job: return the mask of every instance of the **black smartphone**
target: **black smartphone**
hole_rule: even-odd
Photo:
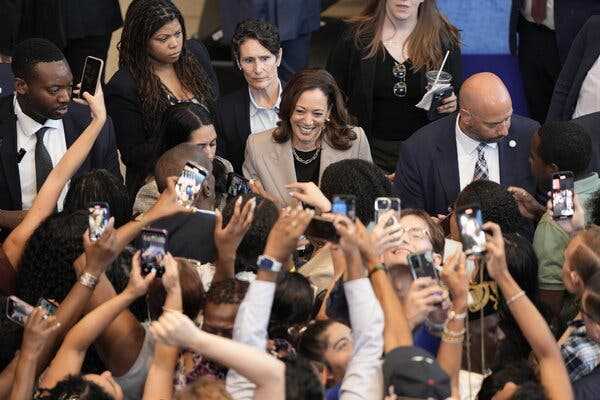
[[[352,195],[347,195],[337,195],[333,196],[331,211],[332,213],[337,214],[345,215],[349,218],[354,221],[356,217],[356,196]]]
[[[101,77],[102,70],[104,62],[101,59],[90,56],[86,57],[86,58],[83,70],[79,95],[78,97],[81,98],[83,93],[88,92],[91,96],[95,95],[96,88]]]
[[[339,235],[332,221],[331,221],[319,216],[314,216],[307,228],[305,232],[305,235],[312,238],[323,240],[335,243],[339,242]]]
[[[240,175],[233,172],[229,172],[227,179],[227,194],[231,197],[237,197],[238,195],[242,195],[246,194],[251,193],[251,189],[249,185],[248,180],[244,177]]]
[[[553,218],[558,219],[562,219],[571,218],[574,214],[574,174],[570,171],[563,171],[552,174],[552,192]]]
[[[485,233],[482,229],[482,215],[479,206],[474,205],[461,208],[456,211],[456,215],[462,244],[465,255],[480,255],[484,253],[486,248],[486,238]]]
[[[182,172],[176,184],[176,194],[178,203],[188,208],[191,208],[194,202],[196,195],[200,192],[202,185],[209,173],[203,168],[191,162],[187,162],[184,167]]]
[[[430,277],[435,280],[439,280],[439,275],[433,263],[433,253],[430,249],[426,251],[421,253],[413,253],[408,256],[408,263],[411,269],[411,272],[414,279],[425,277]]]
[[[143,229],[141,235],[141,239],[142,243],[141,248],[141,272],[144,276],[149,274],[154,268],[157,277],[162,277],[164,272],[163,259],[166,253],[165,249],[167,240],[168,233],[166,230],[156,229]]]
[[[395,210],[396,218],[398,219],[400,218],[401,208],[401,202],[399,198],[391,197],[377,197],[374,203],[374,222],[378,223],[381,216],[387,212],[391,210]],[[392,218],[391,218],[386,222],[386,226],[392,225],[394,222]]]
[[[110,212],[109,205],[105,202],[93,202],[88,205],[89,214],[88,218],[89,228],[89,236],[91,241],[97,241],[103,233],[107,226],[110,218]]]
[[[453,85],[445,88],[439,89],[434,92],[430,108],[427,115],[429,120],[432,121],[438,119],[442,116],[437,109],[442,105],[442,101],[447,98],[451,96],[454,91]]]
[[[7,298],[6,311],[6,315],[8,319],[22,326],[24,326],[28,316],[32,313],[33,307],[29,304],[15,296],[10,296]]]

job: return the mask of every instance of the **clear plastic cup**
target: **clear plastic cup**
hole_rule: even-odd
[[[426,91],[429,91],[433,85],[435,81],[436,77],[438,73],[438,70],[430,70],[432,71],[427,71],[425,75],[427,80]],[[442,71],[439,78],[437,83],[440,84],[449,84],[451,83],[453,78],[451,74],[447,72],[443,71]]]

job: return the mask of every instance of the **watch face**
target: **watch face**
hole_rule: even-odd
[[[277,261],[265,256],[260,256],[258,260],[257,266],[262,269],[269,270],[275,272],[276,272],[280,271],[282,264]]]

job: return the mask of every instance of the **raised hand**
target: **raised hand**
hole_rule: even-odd
[[[114,218],[111,217],[104,231],[98,240],[92,242],[89,237],[89,230],[86,230],[83,235],[83,241],[86,259],[86,263],[85,267],[86,271],[97,277],[104,272],[109,265],[114,261],[119,254],[119,250],[117,247],[115,230],[114,229]]]
[[[286,185],[286,189],[291,189],[290,196],[298,200],[304,204],[306,204],[316,208],[322,212],[329,212],[331,209],[331,203],[316,185],[312,182],[297,182]]]
[[[164,312],[159,319],[151,324],[149,329],[155,339],[165,344],[181,348],[189,348],[194,336],[203,334],[187,316],[180,312],[168,310]]]
[[[411,327],[414,328],[425,320],[429,314],[437,309],[437,305],[443,302],[447,297],[446,293],[432,278],[426,277],[418,278],[411,283],[404,302],[406,313],[406,317]]]
[[[496,224],[492,222],[487,222],[482,227],[488,234],[487,238],[486,255],[486,266],[488,273],[492,279],[496,281],[504,275],[508,273],[508,268],[506,260],[504,239],[502,235],[501,228]]]
[[[253,193],[266,199],[276,204],[279,208],[282,206],[278,198],[269,192],[266,191],[260,181],[255,179],[251,179],[247,182],[250,188]]]
[[[531,194],[524,189],[519,187],[510,187],[507,189],[513,196],[513,197],[517,203],[520,213],[524,218],[535,221],[539,220],[546,210],[544,208]]]
[[[241,206],[243,198],[240,196],[236,201],[233,214],[227,226],[223,227],[223,218],[220,211],[215,211],[215,218],[214,239],[219,257],[230,256],[234,258],[238,247],[251,225],[253,220],[256,203],[256,198],[249,199],[243,207]]]
[[[134,255],[132,260],[132,264],[129,281],[125,291],[127,291],[137,298],[145,294],[149,287],[156,274],[156,271],[151,271],[147,276],[143,277],[141,274],[141,265],[140,256],[141,252],[137,251]]]
[[[356,222],[352,222],[350,219],[343,215],[337,215],[334,224],[341,238],[340,241],[340,246],[348,253],[358,249],[362,258],[365,263],[372,262],[379,260],[380,256],[377,249],[376,238],[368,232],[360,220],[357,219]]]
[[[85,91],[82,95],[82,98],[73,97],[73,101],[74,101],[80,104],[87,104],[90,109],[92,119],[99,122],[103,123],[106,121],[107,115],[104,99],[102,87],[99,83],[96,88],[95,93],[93,96]],[[78,93],[77,89],[74,93]]]
[[[448,289],[455,307],[464,308],[467,304],[469,278],[467,274],[465,265],[466,257],[462,251],[458,251],[450,257],[444,265],[440,277]]]
[[[163,218],[180,213],[188,213],[193,212],[193,210],[183,206],[177,202],[175,187],[178,177],[169,177],[167,180],[167,186],[160,196],[157,201],[145,214],[148,219],[155,220]]]
[[[271,230],[268,237],[264,252],[265,255],[273,258],[281,263],[285,263],[296,248],[298,243],[299,237],[303,234],[314,215],[314,211],[309,209],[305,210],[300,207],[292,209],[288,208],[281,210],[279,218]]]
[[[56,318],[52,316],[47,316],[44,310],[40,307],[36,307],[27,319],[25,326],[22,344],[21,347],[21,355],[34,358],[40,355],[45,345],[53,333],[60,327],[60,323],[56,321]]]
[[[397,220],[395,210],[389,210],[380,217],[379,220],[374,228],[371,232],[372,240],[378,255],[381,256],[387,251],[396,247],[404,232],[403,231]],[[388,221],[392,221],[391,225]]]

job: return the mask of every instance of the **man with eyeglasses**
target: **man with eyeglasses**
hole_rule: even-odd
[[[446,214],[461,190],[474,180],[490,180],[506,186],[518,185],[533,194],[534,184],[528,162],[531,137],[539,127],[538,123],[530,119],[513,114],[511,96],[500,78],[491,73],[478,73],[466,80],[460,90],[459,111],[432,123],[421,129],[401,145],[394,183],[394,191],[402,199],[403,207],[422,209],[433,215]]]

